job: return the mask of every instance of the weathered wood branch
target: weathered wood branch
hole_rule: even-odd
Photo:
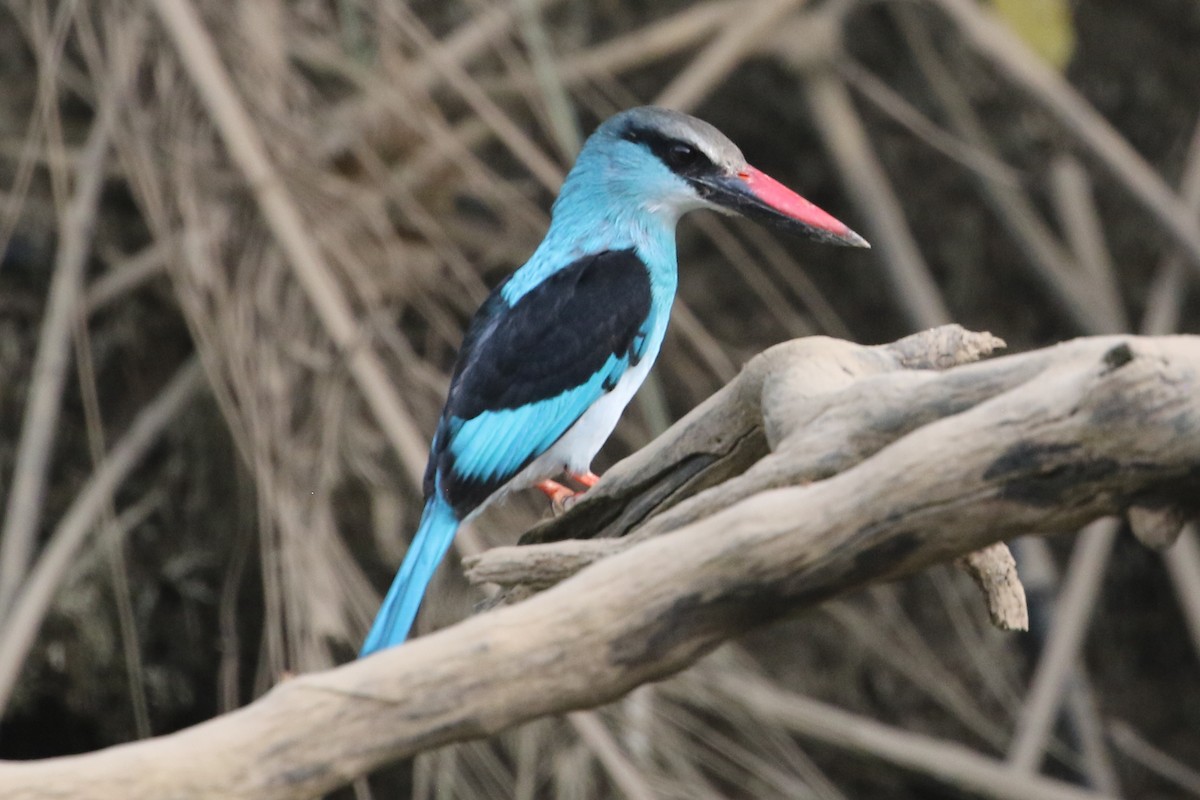
[[[598,488],[588,492],[570,513],[539,525],[522,538],[522,544],[568,539],[623,536],[654,514],[659,514],[704,489],[741,475],[771,452],[792,431],[823,414],[830,396],[871,376],[907,370],[937,370],[972,362],[1004,346],[1002,340],[985,333],[972,333],[954,324],[918,333],[887,345],[868,347],[825,337],[810,337],[782,343],[759,354],[729,383],[648,446],[611,468]],[[912,418],[911,426],[922,424],[920,417]],[[847,453],[846,465],[858,459]],[[905,410],[893,410],[892,414],[906,415]],[[702,509],[691,512],[703,517]],[[806,478],[797,474],[795,482]]]
[[[623,548],[524,602],[497,609],[363,661],[288,681],[244,709],[173,735],[76,757],[0,765],[0,795],[7,798],[106,797],[301,798],[329,790],[383,763],[454,741],[483,736],[539,716],[606,703],[638,685],[680,671],[727,638],[870,582],[887,580],[1021,534],[1072,530],[1098,517],[1135,507],[1195,514],[1200,492],[1200,338],[1142,338],[1129,336],[1081,340],[1044,351],[936,372],[898,372],[890,368],[848,377],[843,388],[774,421],[761,412],[759,462],[815,482],[756,490],[644,540],[642,533],[605,543]],[[788,407],[787,375],[768,365],[755,393],[741,380],[726,390],[749,392],[759,409]],[[844,442],[845,454],[809,463],[791,442]],[[657,465],[641,453],[605,481],[637,474],[665,476],[674,460]],[[749,407],[711,402],[705,406],[749,431],[755,427]],[[657,449],[657,459],[687,451],[677,432]],[[804,417],[812,424],[794,429],[787,421]],[[721,441],[711,426],[707,442]]]
[[[1110,359],[1124,358],[1123,337],[1081,339],[1055,347],[961,367],[1002,343],[986,334],[972,334],[956,326],[945,326],[881,347],[870,348],[818,337],[785,343],[759,356],[765,366],[752,362],[736,380],[686,418],[667,435],[615,469],[614,481],[606,480],[566,514],[534,529],[524,539],[537,546],[495,549],[468,561],[470,579],[531,590],[550,586],[591,563],[697,521],[764,491],[820,480],[854,467],[920,426],[952,416],[1043,379],[1107,347]],[[710,429],[729,425],[728,420],[761,427],[767,434],[740,458],[760,457],[745,471],[701,492],[684,484],[630,535],[627,518],[604,518],[606,507],[645,508],[662,495],[656,476],[680,473],[718,438]],[[1128,509],[1135,531],[1148,546],[1169,546],[1185,520],[1177,504],[1148,497]],[[1016,598],[998,596],[1008,579],[995,575],[1000,584],[984,585],[996,623],[1004,625],[998,609],[1012,608]],[[1001,562],[983,570],[977,561],[966,565],[977,581],[1004,569]],[[625,537],[619,541],[576,541],[586,537]],[[945,456],[953,457],[954,443],[946,442]],[[672,462],[681,466],[677,473],[663,468]],[[727,473],[734,467],[713,459]],[[957,369],[938,373],[937,368],[956,365]]]

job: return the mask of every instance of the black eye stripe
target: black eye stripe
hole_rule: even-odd
[[[630,141],[644,145],[670,169],[677,174],[684,177],[695,177],[715,170],[715,165],[703,151],[686,141],[669,137],[658,131],[644,128],[629,128],[622,137]]]

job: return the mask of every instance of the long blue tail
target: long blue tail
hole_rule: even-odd
[[[450,506],[435,493],[426,504],[418,529],[360,652],[360,657],[404,642],[413,624],[423,597],[433,574],[453,540],[459,525],[459,521]]]

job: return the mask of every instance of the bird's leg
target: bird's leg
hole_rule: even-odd
[[[536,484],[536,488],[543,492],[551,501],[555,511],[561,513],[567,507],[568,501],[576,495],[575,491],[553,480],[545,480]]]
[[[592,488],[600,480],[600,476],[590,470],[586,473],[580,474],[569,472],[567,473],[571,478],[587,488]]]
[[[576,491],[556,481],[547,479],[536,484],[536,488],[543,492],[551,500],[555,513],[561,513],[568,509],[575,500],[588,489],[592,487],[600,480],[600,476],[589,470],[588,472],[580,474],[568,471],[566,473],[570,478],[585,487],[583,491]]]

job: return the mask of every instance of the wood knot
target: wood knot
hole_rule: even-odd
[[[1102,359],[1104,364],[1108,371],[1112,371],[1120,368],[1132,361],[1134,358],[1134,354],[1128,343],[1122,343],[1113,347],[1106,352]]]

